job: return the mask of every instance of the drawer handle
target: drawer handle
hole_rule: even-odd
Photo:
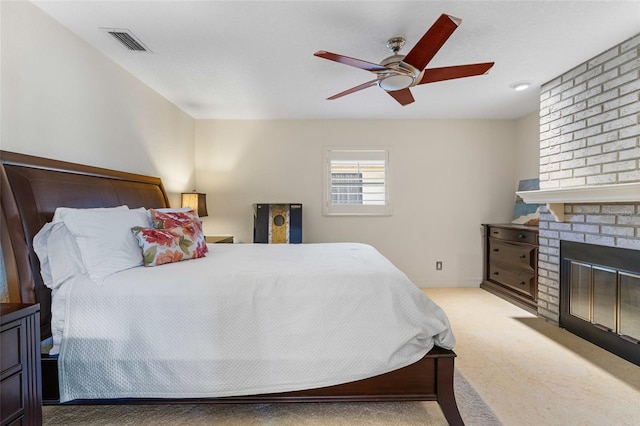
[[[519,285],[524,286],[525,285],[525,281],[521,281],[519,284]]]
[[[497,272],[492,273],[495,275],[499,275],[499,272],[495,271]]]
[[[499,249],[496,248],[492,251],[496,252],[499,252]]]
[[[493,234],[499,234],[499,231],[493,231]]]
[[[521,259],[525,259],[526,257],[527,256],[523,254],[518,257]]]
[[[524,234],[520,234],[519,233],[518,238],[522,239],[526,238],[526,235]]]

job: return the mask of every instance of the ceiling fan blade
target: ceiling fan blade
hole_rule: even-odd
[[[327,98],[327,100],[333,100],[352,93],[365,89],[372,86],[376,85],[378,81],[378,79],[361,84],[350,89],[349,89]]]
[[[482,63],[436,68],[425,69],[422,78],[417,84],[422,84],[454,79],[486,74],[493,66],[495,62],[488,62],[486,63]]]
[[[423,70],[451,35],[461,23],[461,19],[448,15],[442,14],[417,43],[406,56],[402,61],[413,66],[419,70]]]
[[[314,53],[314,57],[315,56],[337,62],[361,69],[373,72],[386,70],[386,67],[373,63],[337,54],[325,51],[319,51]]]
[[[390,95],[403,106],[407,105],[414,102],[415,100],[411,92],[408,88],[403,89],[395,91],[388,91],[387,93]]]

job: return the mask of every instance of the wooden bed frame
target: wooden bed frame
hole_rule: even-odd
[[[56,208],[60,206],[81,208],[100,207],[111,207],[125,204],[132,208],[142,207],[151,208],[169,207],[169,201],[160,178],[151,177],[8,152],[0,151],[2,167],[0,192],[2,209],[1,238],[11,302],[39,303],[41,311],[41,339],[51,336],[51,291],[44,286],[40,273],[39,261],[32,247],[33,238],[43,225],[51,220]],[[173,400],[159,399],[82,400],[71,402],[77,404],[220,403],[324,402],[357,401],[437,401],[450,425],[462,425],[453,390],[454,366],[455,353],[435,346],[423,359],[409,366],[375,377],[339,385],[293,392],[235,397]],[[59,403],[58,392],[57,359],[43,355],[42,362],[43,401],[46,405]]]

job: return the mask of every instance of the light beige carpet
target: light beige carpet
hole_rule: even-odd
[[[147,405],[117,405],[79,406],[67,405],[43,407],[43,425],[83,426],[96,425],[276,425],[346,425],[443,425],[447,424],[438,404],[434,402],[390,402],[388,403],[294,403],[272,404],[221,404]],[[464,377],[456,370],[454,385],[458,407],[466,425],[490,426],[501,425],[495,415]]]

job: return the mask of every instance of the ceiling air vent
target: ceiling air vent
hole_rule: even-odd
[[[131,51],[150,52],[150,51],[131,31],[126,29],[108,28],[99,28],[104,32],[109,35],[123,45],[126,49]]]

